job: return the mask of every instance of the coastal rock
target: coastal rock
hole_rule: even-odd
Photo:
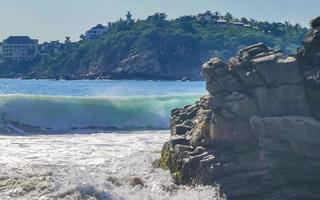
[[[114,73],[119,73],[126,74],[134,76],[141,74],[145,74],[145,76],[152,76],[152,74],[160,73],[161,69],[158,59],[155,53],[151,51],[141,52],[143,53],[132,54],[130,55],[119,63]]]
[[[213,58],[203,65],[202,71],[207,83],[207,89],[209,93],[193,105],[189,105],[182,109],[177,109],[172,112],[171,123],[171,139],[163,148],[160,162],[163,168],[169,169],[175,182],[179,184],[189,184],[220,185],[222,193],[226,195],[227,199],[246,200],[265,200],[320,199],[318,189],[320,185],[319,161],[320,149],[320,110],[318,105],[320,101],[320,88],[317,88],[317,80],[309,77],[315,77],[314,73],[318,68],[316,61],[317,54],[311,54],[311,50],[305,45],[303,52],[298,53],[296,57],[283,55],[280,51],[272,50],[260,43],[240,50],[238,55],[225,63],[217,58]],[[316,35],[315,27],[306,38],[305,44],[310,44],[320,51],[320,47]],[[316,19],[313,26],[318,26]],[[313,65],[303,65],[308,63]]]
[[[311,27],[314,28],[320,27],[320,17],[318,17],[314,19],[311,21]]]
[[[297,54],[297,58],[300,64],[303,73],[307,82],[311,87],[319,89],[320,87],[320,17],[318,17],[310,22],[312,27],[304,40],[303,45],[303,46],[299,51]]]

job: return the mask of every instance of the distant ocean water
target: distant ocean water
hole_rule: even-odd
[[[217,187],[194,186],[174,186],[169,172],[151,166],[155,159],[159,158],[162,145],[169,137],[169,118],[171,109],[193,103],[202,95],[206,93],[204,82],[126,81],[61,81],[39,80],[12,80],[0,79],[0,200],[9,200],[99,200],[216,200],[220,199]]]

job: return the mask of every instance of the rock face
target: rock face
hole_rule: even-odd
[[[320,185],[320,114],[318,106],[320,102],[320,89],[316,88],[316,79],[310,80],[309,76],[315,76],[314,71],[318,66],[306,47],[311,43],[320,50],[318,40],[310,35],[314,30],[307,36],[304,49],[296,57],[283,55],[280,51],[273,51],[261,43],[246,48],[241,51],[226,64],[215,57],[203,65],[203,74],[207,82],[207,88],[209,95],[203,97],[193,105],[172,111],[171,124],[171,138],[163,147],[160,162],[161,167],[169,169],[174,179],[177,184],[195,184],[214,185],[219,184],[223,193],[230,199],[243,200],[253,200],[320,199],[319,189]],[[311,62],[314,66],[304,66],[304,62]]]
[[[312,106],[311,112],[315,115],[317,119],[320,119],[320,108],[318,105],[320,101],[320,16],[310,22],[312,27],[306,37],[303,43],[303,48],[301,48],[297,55],[298,60],[302,71],[306,80],[306,84],[308,85],[307,96]]]

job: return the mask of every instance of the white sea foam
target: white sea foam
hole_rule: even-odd
[[[152,167],[152,162],[159,157],[161,146],[168,138],[168,131],[144,131],[140,132],[125,132],[85,135],[53,135],[23,136],[0,136],[0,200],[7,200],[15,199],[19,200],[48,199],[63,199],[67,200],[80,199],[119,200],[166,200],[170,199],[185,200],[210,200],[219,199],[216,188],[199,186],[197,187],[175,186],[172,182],[169,172]],[[142,181],[144,186],[138,184]]]

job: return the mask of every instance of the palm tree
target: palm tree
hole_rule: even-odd
[[[227,22],[232,22],[234,18],[232,14],[229,12],[227,12],[224,17]]]
[[[66,38],[65,36],[65,44],[71,43],[71,37],[67,36]]]
[[[219,20],[221,17],[221,13],[217,11],[215,11],[213,15],[214,16],[212,16],[215,21]]]
[[[302,26],[299,24],[295,24],[294,26],[294,30],[297,32],[301,31],[302,30]]]
[[[214,14],[215,17],[220,18],[221,17],[221,13],[217,11],[215,11]]]
[[[285,21],[285,27],[287,31],[290,31],[292,26],[290,22],[289,21]]]
[[[253,19],[250,19],[249,22],[252,26],[255,26],[257,24],[257,20]]]

